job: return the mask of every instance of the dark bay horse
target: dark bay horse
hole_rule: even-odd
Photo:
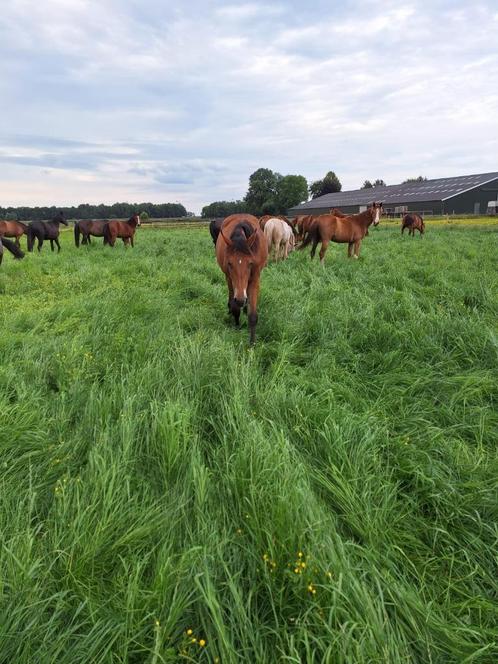
[[[80,233],[82,236],[82,245],[91,244],[90,236],[92,235],[96,237],[104,237],[104,227],[109,222],[108,218],[103,220],[82,220],[75,222],[74,229],[75,246],[80,247]]]
[[[0,236],[11,238],[15,238],[15,242],[18,247],[20,247],[20,238],[23,234],[27,232],[27,225],[21,222],[17,221],[0,220]]]
[[[41,251],[44,240],[50,240],[51,250],[54,251],[54,242],[56,243],[59,253],[61,248],[58,239],[60,231],[59,224],[61,223],[67,226],[67,222],[64,218],[63,213],[59,212],[52,220],[47,222],[43,221],[33,221],[28,225],[27,234],[27,244],[29,253],[33,251],[35,239],[38,239],[38,251]]]
[[[415,230],[418,230],[421,237],[425,231],[425,224],[423,218],[419,214],[413,213],[405,214],[402,220],[401,231],[402,236],[406,227],[409,229],[409,235],[415,236]]]
[[[248,319],[250,331],[250,343],[254,344],[256,326],[258,318],[257,303],[259,291],[261,270],[265,267],[268,256],[267,242],[261,229],[257,218],[248,214],[234,214],[225,219],[220,230],[216,244],[216,253],[217,261],[226,278],[228,289],[228,309],[235,319],[235,324],[239,327],[241,310],[248,304]]]
[[[209,227],[210,234],[212,238],[214,244],[216,245],[217,240],[220,230],[225,218],[216,218],[211,221]]]
[[[383,204],[374,202],[366,211],[350,216],[340,217],[330,214],[316,216],[313,228],[308,234],[300,248],[302,249],[313,241],[313,246],[311,252],[311,259],[315,254],[317,245],[321,241],[320,260],[323,264],[325,254],[330,241],[338,243],[348,243],[348,257],[359,258],[361,242],[367,233],[368,228],[371,224],[378,225],[383,208]]]
[[[111,220],[104,225],[104,243],[114,247],[117,237],[121,238],[126,247],[131,243],[131,246],[134,247],[134,237],[136,230],[136,228],[140,226],[140,217],[138,213],[136,213],[126,221],[115,220]]]
[[[24,257],[24,252],[22,252],[19,246],[14,242],[5,238],[0,235],[0,265],[2,264],[4,249],[5,247],[16,259],[20,259]]]

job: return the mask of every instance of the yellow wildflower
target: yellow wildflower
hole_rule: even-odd
[[[191,636],[193,632],[193,630],[192,629],[188,629],[186,633],[189,636]]]
[[[205,647],[206,643],[207,642],[203,639],[200,639],[199,642],[199,646],[201,647]]]

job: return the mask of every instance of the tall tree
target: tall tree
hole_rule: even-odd
[[[286,175],[277,181],[276,194],[276,198],[277,208],[276,213],[281,214],[286,214],[287,210],[307,200],[308,196],[308,185],[304,176],[298,175]]]
[[[322,180],[318,180],[312,183],[309,188],[310,196],[314,199],[325,194],[338,192],[342,190],[342,185],[334,171],[329,171]]]
[[[365,180],[361,188],[362,189],[366,189],[373,188],[373,186],[374,186],[370,180]]]
[[[264,168],[260,168],[252,173],[249,179],[249,187],[244,199],[247,211],[257,216],[264,214],[271,214],[276,213],[277,207],[277,186],[282,177],[279,173],[275,173],[270,169]]]

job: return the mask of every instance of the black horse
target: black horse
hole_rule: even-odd
[[[209,226],[209,230],[214,243],[216,246],[217,239],[223,223],[224,219],[225,218],[216,218],[211,221]]]
[[[2,263],[4,251],[4,246],[11,253],[12,253],[15,258],[20,259],[24,257],[24,252],[18,247],[16,243],[0,236],[0,266]]]
[[[27,245],[29,253],[33,251],[35,239],[38,239],[38,251],[41,251],[44,240],[50,240],[51,250],[54,251],[54,242],[56,243],[59,253],[61,249],[58,238],[60,232],[59,225],[61,223],[67,226],[67,222],[64,218],[63,213],[59,212],[50,222],[40,221],[31,222],[28,226],[27,235]]]

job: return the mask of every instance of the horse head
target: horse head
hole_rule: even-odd
[[[226,267],[226,271],[231,281],[233,289],[233,304],[236,309],[242,308],[247,302],[247,288],[255,261],[252,249],[256,247],[256,243],[258,232],[248,222],[241,222],[234,229],[228,239],[222,229],[220,233],[227,246],[225,263]]]
[[[381,215],[382,215],[383,211],[383,203],[381,202],[376,202],[374,201],[371,206],[372,216],[373,225],[376,226],[379,224]]]

